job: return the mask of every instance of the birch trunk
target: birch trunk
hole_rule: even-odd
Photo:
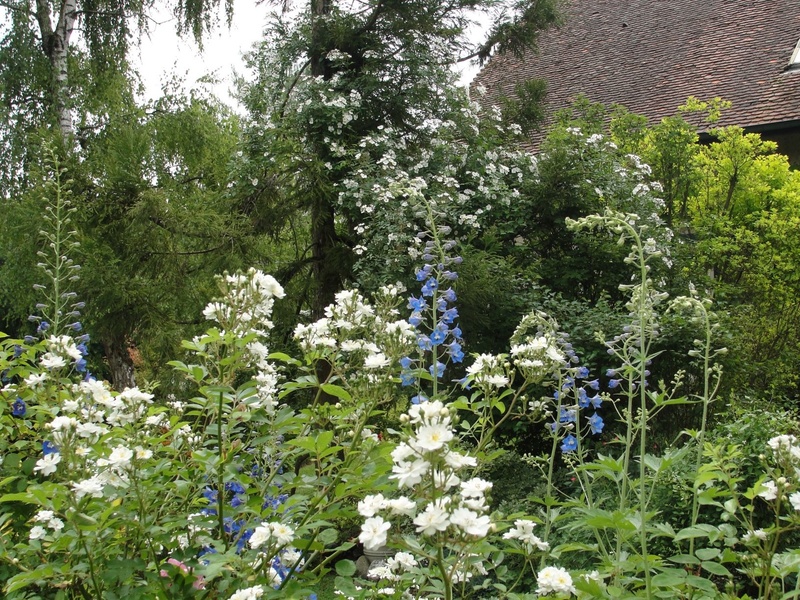
[[[66,141],[74,134],[73,116],[69,101],[68,84],[68,58],[70,39],[74,30],[77,14],[77,0],[62,0],[57,21],[54,28],[48,0],[36,0],[36,16],[41,34],[42,48],[50,62],[52,75],[52,99],[60,130]]]

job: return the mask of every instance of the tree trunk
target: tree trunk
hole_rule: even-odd
[[[135,386],[134,366],[127,341],[123,336],[113,336],[102,340],[112,386],[118,391],[122,391],[127,387],[131,388]]]
[[[312,303],[312,316],[316,319],[323,318],[325,307],[334,302],[336,293],[341,285],[341,275],[338,271],[336,261],[332,260],[336,246],[335,217],[333,201],[326,185],[313,192],[314,196],[311,203],[311,234],[313,265],[312,272],[316,290]],[[311,0],[312,24],[312,33],[309,51],[310,65],[312,76],[329,79],[330,75],[325,63],[327,49],[324,40],[324,17],[330,13],[330,0]],[[323,140],[312,140],[318,153],[327,153],[327,148]]]
[[[59,128],[63,137],[68,141],[74,133],[73,115],[69,103],[68,80],[68,56],[70,39],[73,32],[77,15],[77,0],[62,0],[55,29],[53,28],[48,0],[36,0],[36,16],[40,30],[42,42],[42,49],[49,60],[51,66],[52,80],[51,101],[58,120]]]

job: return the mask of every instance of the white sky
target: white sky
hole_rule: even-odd
[[[163,85],[175,76],[184,81],[184,88],[192,89],[200,79],[209,75],[220,82],[210,89],[223,101],[232,104],[233,100],[230,93],[233,86],[234,73],[244,74],[243,53],[249,50],[261,35],[270,10],[265,6],[258,7],[252,0],[235,2],[233,21],[229,29],[225,23],[224,15],[220,15],[220,27],[205,37],[202,52],[190,35],[180,39],[176,33],[176,24],[167,11],[154,17],[160,23],[152,25],[150,35],[143,38],[138,53],[134,54],[134,65],[141,74],[145,88],[145,94],[148,99],[160,97]]]
[[[272,8],[266,1],[258,7],[254,0],[240,0],[234,3],[234,16],[230,29],[226,26],[222,14],[219,27],[205,39],[202,53],[191,37],[181,39],[176,35],[175,22],[167,11],[154,17],[161,24],[152,24],[150,36],[143,38],[138,53],[134,50],[134,65],[140,72],[146,89],[145,96],[149,99],[159,98],[164,83],[172,79],[173,74],[183,81],[185,90],[196,86],[199,79],[209,75],[220,81],[210,89],[218,98],[231,105],[235,104],[231,94],[235,73],[246,74],[242,55],[259,40]],[[464,63],[461,81],[467,84],[477,72],[478,67]]]

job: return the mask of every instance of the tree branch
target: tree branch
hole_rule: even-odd
[[[0,7],[17,12],[25,14],[29,16],[36,17],[36,13],[32,12],[27,6],[19,5],[14,5],[7,2],[3,0],[0,0]]]

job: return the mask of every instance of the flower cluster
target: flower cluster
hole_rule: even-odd
[[[36,525],[31,528],[29,535],[29,540],[43,539],[47,534],[47,528],[51,529],[54,533],[60,532],[64,527],[64,522],[55,515],[54,511],[48,510],[40,510],[33,518],[33,522],[40,523],[44,525]]]
[[[509,540],[516,540],[523,544],[528,555],[533,552],[535,548],[540,551],[545,551],[549,549],[549,543],[542,540],[532,532],[537,524],[533,521],[528,519],[517,519],[514,523],[514,527],[504,533],[503,538]]]
[[[257,585],[244,589],[240,590],[234,593],[228,600],[257,600],[263,596],[265,591],[262,585]]]
[[[71,364],[77,373],[84,373],[86,370],[86,361],[85,357],[88,353],[87,344],[89,339],[89,335],[83,334],[76,339],[69,335],[51,336],[46,340],[46,346],[47,350],[40,358],[39,362],[42,368],[49,372],[57,371]]]
[[[458,452],[450,447],[455,438],[451,412],[441,401],[433,400],[412,405],[401,421],[413,427],[413,433],[392,451],[393,468],[390,478],[396,481],[399,490],[409,489],[411,495],[390,499],[380,494],[367,496],[358,506],[359,513],[365,518],[359,539],[369,551],[386,545],[392,526],[380,513],[408,519],[425,544],[448,546],[452,551],[450,569],[458,578],[469,579],[473,571],[482,572],[481,560],[469,554],[469,547],[487,536],[493,528],[486,495],[491,489],[492,483],[479,478],[464,479],[459,475],[464,469],[476,466],[476,459]]]
[[[380,561],[375,565],[370,567],[369,573],[369,577],[376,580],[400,581],[405,573],[412,573],[418,567],[419,563],[411,553],[401,551],[390,557],[385,561]]]
[[[273,277],[251,267],[246,273],[227,274],[220,277],[219,281],[224,297],[208,304],[203,312],[206,319],[216,321],[224,329],[243,335],[254,332],[262,336],[267,335],[267,331],[273,328],[271,317],[275,298],[282,298],[286,295],[281,285]]]
[[[555,433],[562,429],[568,431],[561,446],[562,452],[569,453],[578,449],[578,439],[572,431],[578,428],[580,416],[585,417],[585,426],[589,434],[596,435],[601,433],[606,425],[597,410],[602,406],[602,396],[598,393],[599,387],[599,379],[589,379],[590,375],[586,367],[567,369],[567,373],[563,378],[560,389],[553,394],[558,407],[558,418],[550,423],[550,430]],[[590,409],[594,411],[590,416],[581,412]]]
[[[269,359],[269,350],[262,340],[274,326],[271,320],[275,300],[285,297],[285,291],[275,279],[259,270],[252,268],[245,273],[227,274],[219,277],[218,282],[223,293],[223,297],[208,304],[203,312],[206,319],[215,321],[222,327],[219,336],[222,340],[228,331],[234,338],[247,340],[245,350],[248,367],[255,370],[254,380],[255,384],[254,393],[245,399],[247,406],[254,409],[262,408],[271,414],[276,410],[279,379],[278,370]],[[191,347],[200,354],[205,352],[207,344],[219,338],[205,336],[194,340]]]
[[[375,305],[371,304],[356,290],[345,290],[336,294],[335,303],[325,308],[325,317],[307,325],[297,324],[294,335],[304,352],[311,355],[337,357],[337,365],[346,366],[351,377],[365,377],[372,382],[390,379],[392,366],[414,346],[415,334],[413,327],[407,321],[397,318],[397,305],[403,289],[399,284],[381,287],[377,295]]]
[[[576,593],[571,576],[565,569],[556,567],[545,567],[537,574],[537,594],[544,595],[551,593],[564,594],[572,594]]]
[[[540,311],[534,311],[523,318],[511,338],[511,347],[510,354],[516,368],[528,379],[535,382],[541,382],[548,378],[557,377],[560,371],[575,359],[571,346],[558,331],[558,324],[546,314]]]
[[[767,444],[771,451],[771,458],[777,466],[775,473],[776,479],[767,479],[760,483],[758,496],[769,502],[780,502],[787,500],[794,511],[800,511],[800,487],[791,479],[800,480],[800,444],[795,436],[791,434],[785,434],[771,438]]]

